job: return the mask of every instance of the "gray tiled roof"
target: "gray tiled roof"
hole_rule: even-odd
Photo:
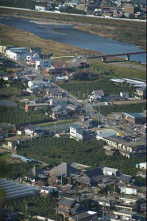
[[[64,198],[59,201],[59,205],[64,205],[65,206],[72,207],[75,203],[76,202],[75,199],[69,198]]]
[[[61,164],[55,167],[50,170],[50,175],[61,176],[69,176],[73,174],[79,174],[80,172],[79,170],[71,166],[70,164],[66,163],[61,163]]]

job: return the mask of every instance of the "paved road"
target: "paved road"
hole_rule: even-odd
[[[54,11],[39,11],[42,13],[59,14],[72,16],[83,17],[97,18],[101,19],[112,20],[124,21],[139,22],[146,22],[146,20],[134,19],[121,18],[107,17],[98,16],[90,15],[73,14],[72,14]],[[10,9],[14,10],[29,11],[35,12],[36,11],[37,13],[40,12],[35,10],[22,8],[10,7],[0,6],[0,8]]]

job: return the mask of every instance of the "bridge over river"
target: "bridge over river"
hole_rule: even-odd
[[[85,56],[89,59],[100,59],[104,62],[108,59],[106,58],[116,57],[120,57],[125,56],[126,58],[126,60],[130,61],[130,59],[131,55],[135,55],[146,54],[147,52],[145,51],[140,51],[136,52],[128,52],[124,53],[126,52],[122,53],[110,54],[100,55],[96,56],[98,55],[89,56]]]

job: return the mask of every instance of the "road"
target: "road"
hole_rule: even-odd
[[[126,21],[137,22],[146,22],[146,20],[135,19],[119,18],[99,16],[89,15],[73,14],[66,13],[54,11],[38,11],[30,9],[21,8],[11,7],[0,6],[0,8],[10,9],[15,10],[28,11],[32,12],[36,12],[39,13],[37,12],[43,13],[58,14],[67,15],[71,16],[84,17],[96,18],[110,20]]]
[[[88,103],[88,101],[87,100],[83,101],[84,100],[80,100],[71,94],[66,90],[62,88],[58,85],[56,83],[52,82],[51,84],[55,87],[56,87],[58,91],[63,93],[63,91],[66,95],[66,98],[72,102],[73,103],[82,107],[85,111],[88,117],[89,116],[91,118],[97,118],[97,115],[92,105]],[[34,67],[30,67],[26,65],[24,65],[24,70],[22,72],[23,74],[26,73],[30,72],[31,73],[36,75],[36,80],[41,80],[43,79],[43,75],[41,74],[40,70],[35,70],[35,68]],[[56,126],[57,125],[53,126],[56,127]]]

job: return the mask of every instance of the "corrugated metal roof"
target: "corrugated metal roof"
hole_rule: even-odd
[[[22,184],[9,180],[5,179],[0,179],[0,189],[1,187],[4,191],[6,195],[5,197],[9,200],[9,199],[13,199],[25,197],[38,194],[39,192],[39,188],[34,186]]]

